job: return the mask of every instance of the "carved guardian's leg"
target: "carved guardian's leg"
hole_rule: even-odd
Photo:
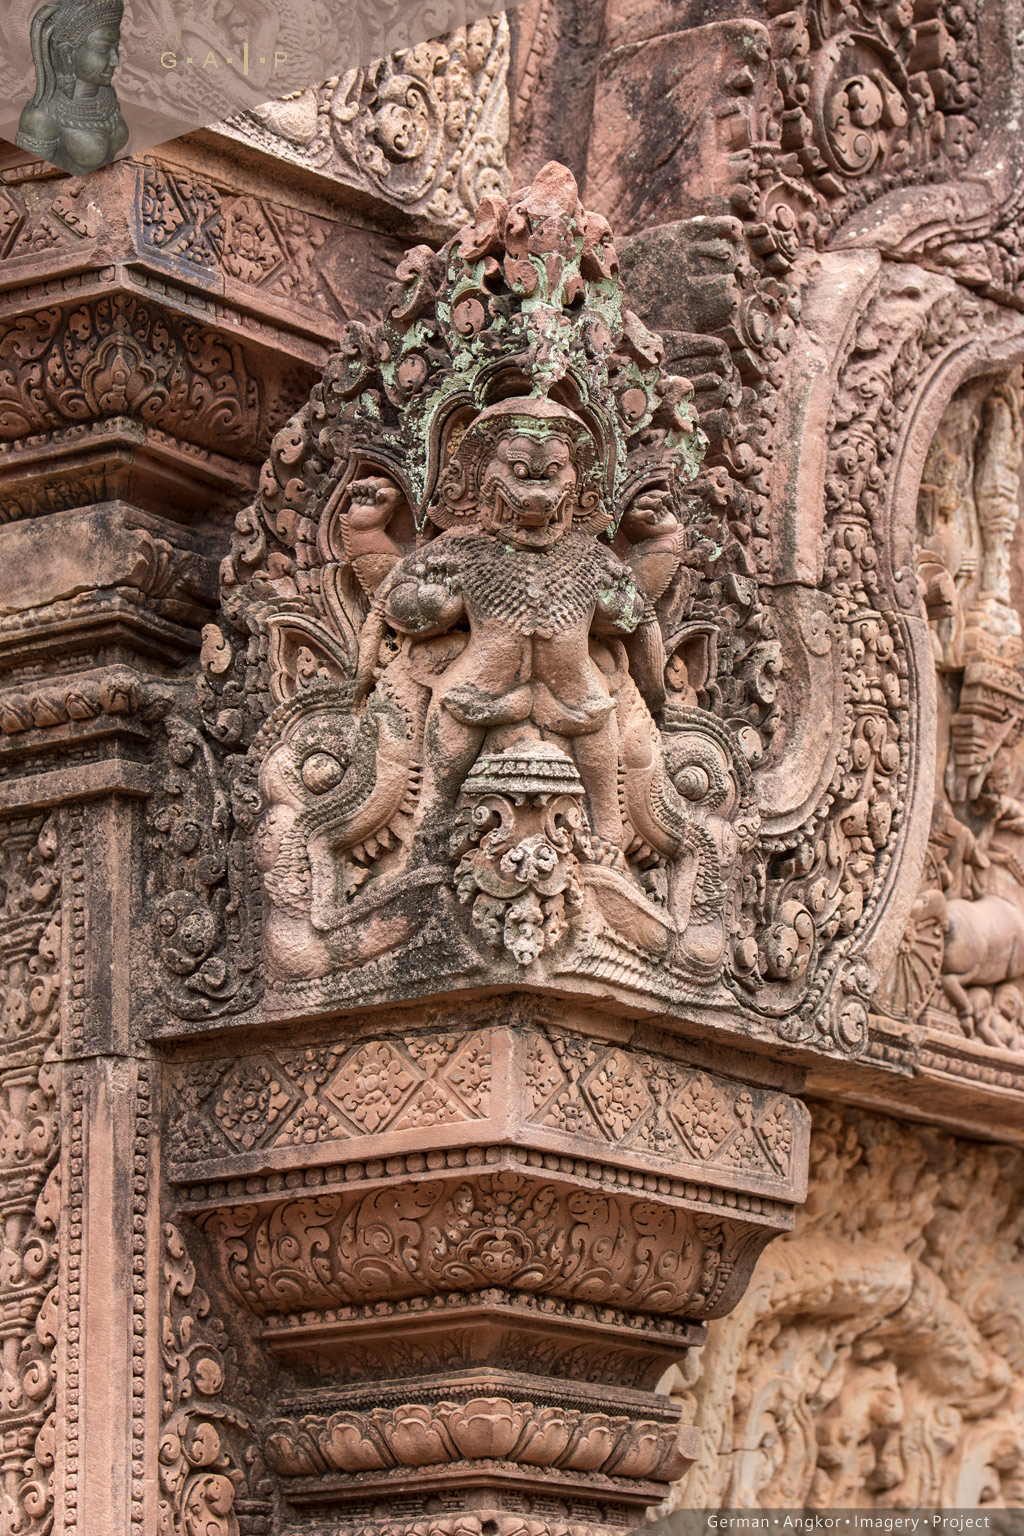
[[[619,799],[617,775],[608,769],[618,761],[619,734],[617,718],[613,713],[596,733],[571,736],[569,745],[587,791],[594,832],[612,848],[621,848],[626,839]]]

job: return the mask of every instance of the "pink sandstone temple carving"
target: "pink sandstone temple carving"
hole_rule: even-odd
[[[619,1536],[688,1511],[1024,1507],[1024,300],[1024,53],[1010,0],[522,0],[517,6],[150,150],[107,144],[99,169],[23,135],[0,148],[0,1526],[12,1536]]]

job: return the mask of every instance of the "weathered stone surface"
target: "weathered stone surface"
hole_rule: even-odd
[[[70,178],[8,153],[0,187],[0,1295],[0,1498],[16,1536],[623,1536],[652,1507],[1015,1505],[1021,1496],[1019,1145],[1024,1138],[1022,742],[1020,159],[1011,142],[1021,76],[1007,6],[720,0],[703,6],[527,0],[512,12],[137,161]]]
[[[792,1233],[767,1249],[748,1292],[733,1315],[711,1325],[707,1346],[693,1352],[674,1377],[673,1394],[703,1435],[703,1458],[665,1508],[974,1509],[1020,1509],[1024,1445],[1020,1381],[1020,1198],[1024,1167],[1019,1150],[973,1142],[866,1113],[814,1105],[810,1198]]]

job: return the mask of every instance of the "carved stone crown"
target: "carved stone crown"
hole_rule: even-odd
[[[120,27],[123,19],[124,7],[119,0],[64,0],[61,5],[47,8],[52,12],[52,36],[54,43],[77,47],[96,30],[106,27]]]

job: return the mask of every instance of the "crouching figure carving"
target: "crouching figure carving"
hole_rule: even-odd
[[[406,257],[382,324],[372,334],[355,326],[308,409],[279,435],[257,504],[242,516],[224,580],[228,611],[252,636],[273,707],[249,750],[262,808],[256,845],[265,898],[265,950],[272,972],[285,981],[364,971],[401,956],[432,973],[534,968],[602,974],[624,963],[660,967],[663,987],[718,986],[738,903],[739,866],[758,829],[749,769],[728,727],[702,707],[664,641],[692,587],[681,488],[695,473],[703,441],[687,410],[688,386],[660,370],[661,343],[624,309],[605,221],[584,212],[568,172],[551,166],[511,206],[488,200],[471,225],[437,255],[422,247]]]

